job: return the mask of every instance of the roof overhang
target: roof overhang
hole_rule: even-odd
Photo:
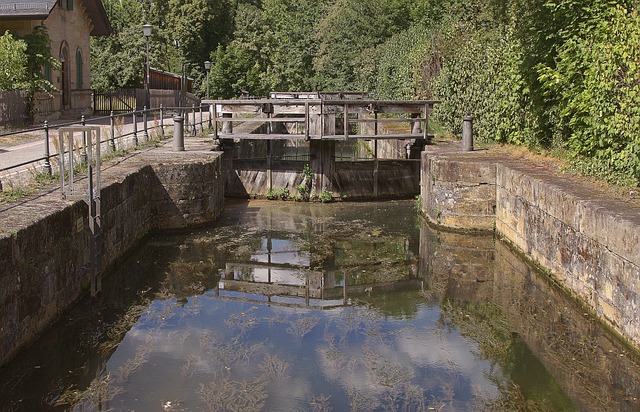
[[[43,20],[47,18],[55,6],[57,1],[48,0],[50,1],[22,1],[0,2],[0,20]]]
[[[53,9],[56,6],[57,0],[33,0],[29,1],[20,1],[0,2],[0,20],[46,20]],[[107,36],[111,34],[112,30],[105,8],[101,0],[81,0],[85,7],[86,12],[93,25],[93,28],[90,34],[93,36]]]
[[[85,5],[86,10],[92,22],[94,27],[90,34],[93,36],[109,36],[112,32],[112,28],[109,21],[106,11],[103,4],[101,0],[83,0]]]

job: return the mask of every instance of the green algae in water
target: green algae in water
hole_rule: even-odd
[[[37,373],[48,373],[45,385],[36,388],[25,380],[22,395],[0,394],[0,399],[17,411],[50,408],[78,410],[106,410],[371,411],[494,410],[571,411],[582,396],[589,407],[583,410],[632,409],[639,404],[630,398],[616,400],[618,388],[597,384],[589,376],[567,377],[566,368],[573,364],[566,358],[572,332],[559,333],[557,322],[548,327],[521,320],[516,312],[530,313],[540,305],[531,300],[533,278],[510,278],[491,241],[438,235],[437,242],[426,225],[417,225],[412,202],[316,205],[285,203],[250,202],[230,205],[216,226],[187,235],[155,237],[107,281],[102,301],[85,303],[93,312],[77,336],[92,336],[93,344],[62,340],[53,344],[89,354],[54,372],[46,363],[60,354],[41,352]],[[583,355],[571,352],[577,368],[604,359],[600,355],[618,349],[612,344]],[[627,394],[639,386],[633,359],[626,358]],[[508,290],[494,296],[505,280],[509,286],[521,283],[528,294],[520,297]],[[562,303],[558,310],[573,323],[584,322]],[[532,340],[528,327],[541,327],[539,335],[557,339]],[[552,310],[551,292],[543,290],[546,309]],[[60,328],[73,328],[79,321],[70,315],[71,324]],[[553,376],[538,358],[550,365],[557,376]],[[531,350],[521,334],[535,344]],[[588,388],[589,393],[566,382]]]

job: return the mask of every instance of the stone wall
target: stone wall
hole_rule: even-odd
[[[449,228],[470,230],[487,230],[495,227],[496,234],[515,246],[528,257],[549,271],[553,279],[592,310],[603,320],[636,346],[640,345],[640,208],[612,198],[606,193],[575,179],[557,174],[538,165],[495,155],[489,150],[462,153],[455,147],[429,147],[422,155],[422,213],[434,223]]]
[[[0,365],[9,360],[15,353],[34,339],[89,288],[88,266],[91,235],[88,226],[86,202],[82,200],[74,201],[62,200],[58,189],[49,193],[31,197],[17,204],[4,205],[0,211]],[[103,272],[115,264],[152,230],[181,228],[213,221],[222,210],[224,201],[222,164],[220,154],[207,151],[169,152],[157,149],[151,152],[138,154],[116,165],[107,167],[102,171],[101,210],[103,235],[100,249]]]
[[[565,294],[529,265],[525,264],[514,252],[501,241],[496,241],[490,233],[474,235],[435,230],[427,225],[422,225],[420,236],[420,272],[425,281],[423,296],[439,301],[453,300],[451,304],[461,308],[465,320],[468,315],[483,322],[453,321],[463,334],[479,344],[478,356],[485,356],[492,361],[504,365],[503,373],[515,380],[526,376],[531,379],[530,365],[520,365],[511,358],[518,350],[518,340],[522,340],[551,374],[579,410],[636,411],[640,405],[637,395],[640,387],[629,384],[640,380],[640,369],[637,356],[630,356],[626,347],[591,316],[585,316],[583,308],[574,302],[568,302]]]
[[[445,146],[427,146],[427,150],[422,155],[421,178],[421,201],[423,213],[435,224],[454,229],[475,230],[493,230],[495,219],[495,181],[496,171],[494,159],[480,155],[476,152],[460,152],[459,147]]]

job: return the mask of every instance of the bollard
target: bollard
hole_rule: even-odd
[[[173,117],[174,123],[174,130],[173,143],[173,147],[175,151],[185,151],[184,144],[184,116],[177,115]]]
[[[473,121],[473,116],[469,115],[463,118],[463,122],[462,145],[462,151],[474,151],[473,140],[473,129],[472,125]]]
[[[223,121],[222,128],[222,134],[232,134],[233,132],[233,126],[231,121]],[[226,119],[232,118],[232,113],[223,113],[222,116],[225,120]]]

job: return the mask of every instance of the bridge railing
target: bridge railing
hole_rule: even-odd
[[[351,138],[360,139],[429,139],[429,116],[438,100],[413,100],[409,101],[395,100],[339,99],[316,99],[307,97],[297,99],[284,98],[245,100],[205,100],[202,104],[210,104],[214,137],[248,139],[301,139],[346,140]]]

